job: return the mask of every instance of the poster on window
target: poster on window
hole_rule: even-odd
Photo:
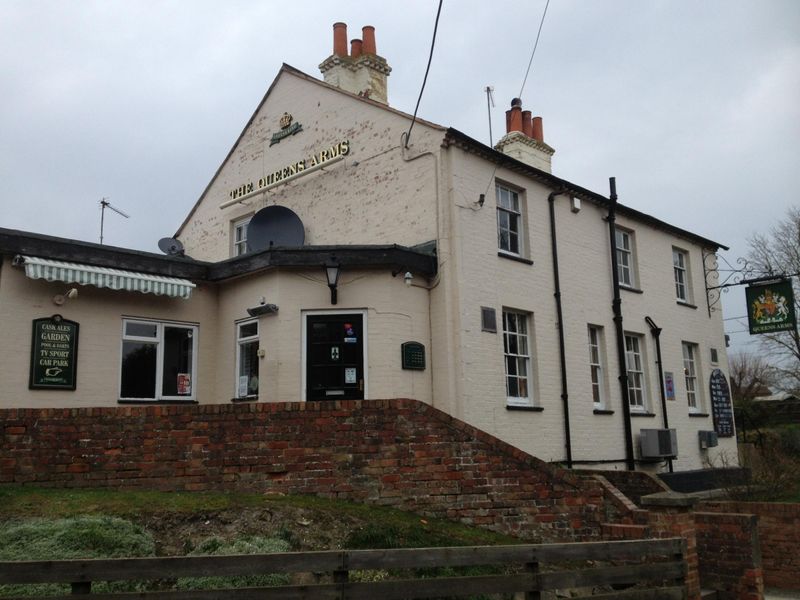
[[[177,373],[177,395],[191,395],[191,378],[190,374],[186,373]]]
[[[67,320],[57,314],[50,317],[33,320],[29,384],[29,389],[45,389],[76,390],[77,355],[79,331],[79,323]]]
[[[796,327],[793,293],[791,279],[760,285],[752,285],[746,288],[746,297],[750,335],[777,332],[788,330],[794,331]]]

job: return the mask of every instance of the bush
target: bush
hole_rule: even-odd
[[[0,523],[0,560],[18,561],[27,560],[58,560],[82,558],[107,558],[155,556],[155,547],[152,537],[142,528],[124,519],[101,516],[78,516],[54,520],[38,519]],[[0,595],[33,596],[69,593],[69,586],[56,584],[31,585],[0,585]],[[99,582],[93,586],[93,592],[134,591],[141,589],[141,585],[134,582]]]
[[[254,536],[233,541],[227,541],[217,537],[213,537],[203,541],[192,551],[191,555],[257,554],[279,552],[288,552],[291,548],[289,543],[281,539]],[[177,580],[176,588],[186,590],[235,588],[244,587],[259,587],[284,585],[289,583],[289,577],[284,574],[264,574],[232,577],[212,576],[193,578],[181,578]]]

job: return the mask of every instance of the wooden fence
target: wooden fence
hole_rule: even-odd
[[[624,598],[631,600],[686,598],[685,542],[680,537],[671,539],[528,545],[376,550],[354,550],[219,556],[169,557],[49,561],[0,562],[0,584],[69,583],[73,595],[47,596],[50,600],[71,598],[78,594],[90,594],[96,600],[120,600],[124,598],[178,600],[245,600],[400,599],[473,596],[481,594],[524,593],[525,599],[538,599],[544,590],[614,586],[615,591],[586,596],[597,599]],[[321,583],[253,588],[180,591],[161,590],[130,593],[91,593],[92,581],[144,580],[173,581],[178,577],[237,576],[270,573],[324,573]],[[371,581],[351,581],[352,571],[396,571],[442,567],[472,567],[499,565],[506,573],[474,576],[449,576]],[[566,567],[556,570],[559,563]]]

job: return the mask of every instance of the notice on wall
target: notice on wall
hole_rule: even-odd
[[[60,314],[50,317],[33,320],[29,385],[29,389],[58,389],[76,390],[77,357],[79,330],[79,323],[61,318]]]
[[[720,369],[713,369],[710,379],[710,389],[711,407],[715,431],[719,437],[732,437],[734,434],[734,427],[733,412],[729,387],[724,374]]]
[[[666,395],[666,399],[674,401],[675,399],[674,374],[672,372],[668,372],[664,371],[664,382]]]

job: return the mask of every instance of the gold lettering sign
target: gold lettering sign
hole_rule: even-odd
[[[338,143],[316,153],[308,159],[303,159],[278,169],[259,178],[256,183],[250,182],[239,186],[229,192],[229,196],[233,201],[265,188],[288,178],[298,176],[308,169],[321,166],[325,163],[349,154],[349,140],[343,140]]]

